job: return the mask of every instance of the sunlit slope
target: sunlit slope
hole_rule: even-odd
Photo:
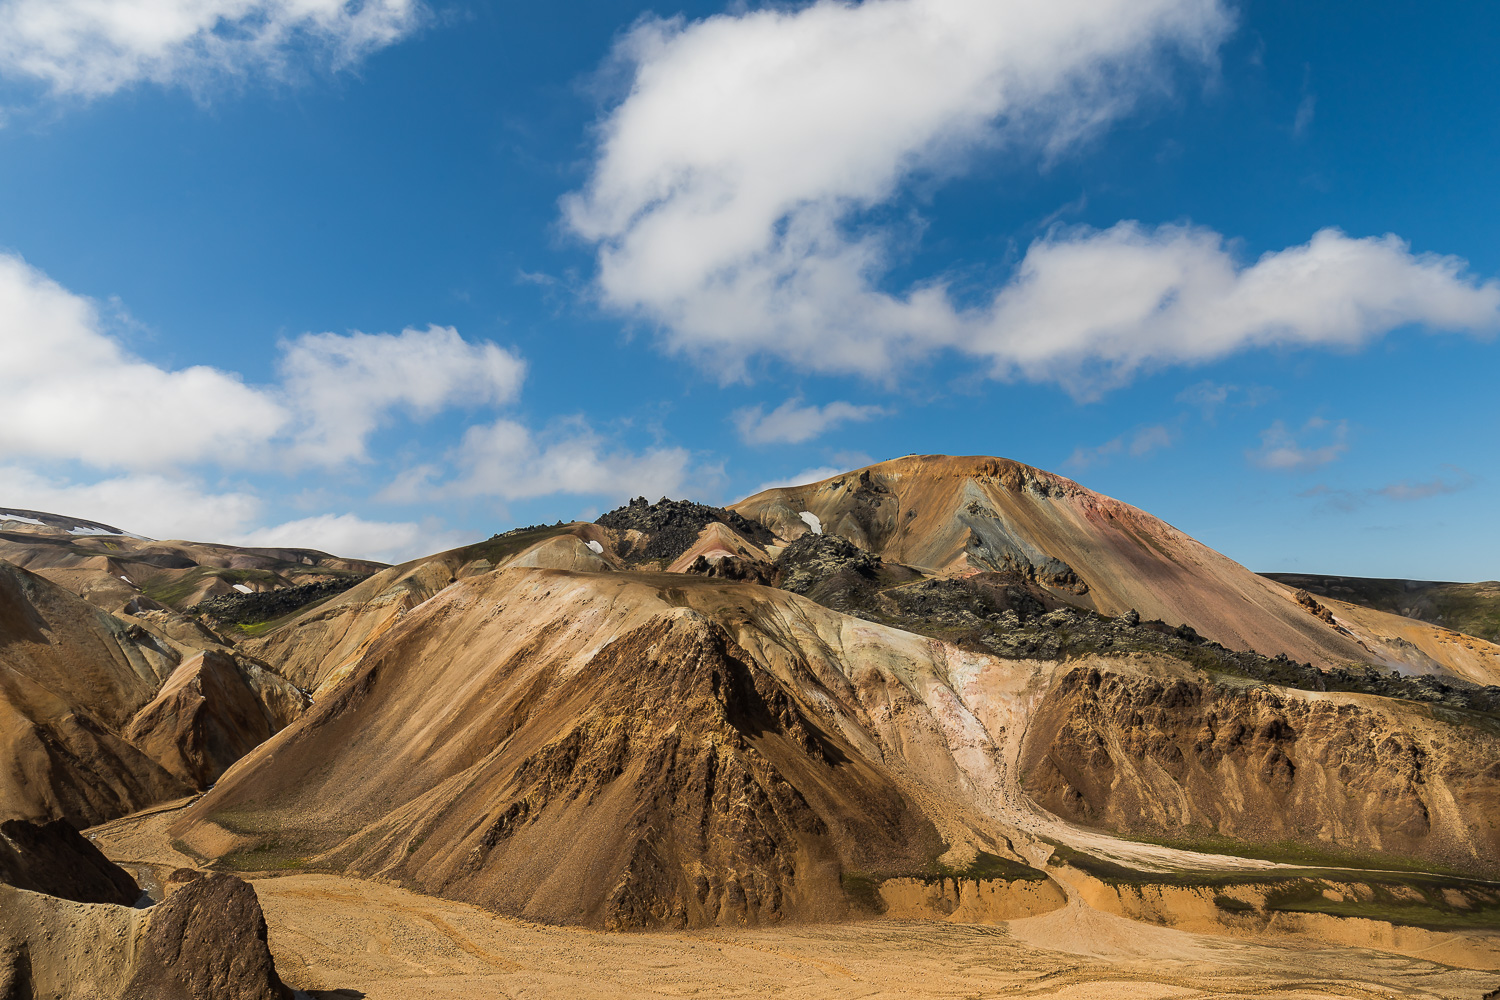
[[[298,863],[398,879],[420,889],[532,918],[617,928],[842,918],[858,905],[843,889],[845,876],[885,877],[928,870],[943,850],[964,810],[923,809],[918,788],[889,771],[871,740],[859,703],[837,664],[826,688],[802,666],[793,678],[764,649],[747,650],[716,617],[681,605],[683,587],[722,606],[726,585],[701,580],[516,568],[464,579],[406,614],[371,645],[347,679],[312,707],[303,721],[247,758],[187,813],[177,829],[186,846],[237,865]],[[774,600],[803,604],[837,630],[839,617],[790,595],[764,590]],[[928,643],[911,643],[932,676]],[[939,739],[932,759],[947,759]]]
[[[591,524],[572,524],[515,531],[481,542],[452,549],[381,570],[349,590],[276,623],[265,636],[240,643],[240,648],[270,663],[280,673],[309,691],[327,690],[347,676],[365,650],[405,613],[459,580],[483,574],[513,563],[540,568],[607,570],[613,565],[587,545],[607,537],[603,529]]]
[[[231,869],[336,871],[382,879],[532,919],[609,927],[692,926],[842,918],[868,912],[888,881],[950,873],[1028,883],[1058,843],[1144,871],[1266,872],[1266,862],[1171,850],[1114,836],[1185,837],[1198,830],[1242,842],[1295,841],[1345,851],[1392,852],[1481,873],[1497,845],[1486,821],[1500,797],[1490,722],[1385,698],[1281,689],[1208,679],[1186,663],[1138,656],[1048,661],[1001,659],[844,615],[782,590],[678,574],[586,573],[516,567],[464,577],[398,617],[299,721],[246,757],[173,825],[182,846]]]
[[[0,561],[0,761],[0,817],[45,820],[65,818],[83,826],[188,792],[189,787],[120,735],[135,712],[152,700],[160,685],[176,667],[176,656],[153,637],[114,618],[34,574]]]
[[[1403,662],[1377,640],[1369,644],[1318,621],[1295,602],[1292,591],[1257,575],[1144,511],[1087,489],[1065,478],[1008,460],[983,457],[908,456],[804,486],[770,490],[744,500],[731,508],[790,539],[811,530],[803,511],[815,517],[823,530],[841,535],[884,558],[933,574],[956,575],[988,571],[1013,573],[1044,586],[1060,598],[1113,616],[1135,608],[1143,617],[1187,624],[1224,645],[1328,666],[1360,661],[1402,666]]]

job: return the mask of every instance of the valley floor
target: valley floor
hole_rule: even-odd
[[[1152,1000],[1170,998],[1474,998],[1500,986],[1500,973],[1461,970],[1416,957],[1284,939],[1262,942],[1181,932],[1100,913],[1076,902],[1047,915],[992,925],[889,920],[755,929],[623,934],[544,926],[501,917],[469,905],[415,894],[390,885],[331,875],[304,874],[254,879],[269,926],[270,946],[284,981],[314,997],[395,1000],[521,998],[761,997],[880,1000],[887,998],[1049,997],[1070,1000]],[[110,857],[153,882],[192,862],[170,846],[162,831],[171,816],[170,806],[118,820],[90,832]]]

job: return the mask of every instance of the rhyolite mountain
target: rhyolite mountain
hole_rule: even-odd
[[[388,569],[236,648],[315,696],[310,709],[240,761],[172,824],[176,843],[213,865],[336,871],[384,879],[532,919],[615,928],[753,923],[860,916],[898,905],[898,886],[958,875],[1005,886],[1007,913],[1037,912],[1061,904],[1049,866],[1109,873],[1110,885],[1164,879],[1161,840],[1177,845],[1170,869],[1303,886],[1330,875],[1306,869],[1306,859],[1379,859],[1365,868],[1416,867],[1438,871],[1391,904],[1411,921],[1500,906],[1472,876],[1494,876],[1500,851],[1500,691],[1493,689],[1495,646],[1373,610],[1361,617],[1254,574],[1146,513],[1039,470],[1001,459],[912,456],[799,487],[768,491],[727,508],[637,501],[594,522],[528,528]],[[1260,891],[1267,914],[1301,895]],[[1278,850],[1304,863],[1290,868],[1255,859]],[[1346,874],[1361,886],[1391,875]]]

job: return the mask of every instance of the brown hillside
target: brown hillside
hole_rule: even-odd
[[[393,879],[410,887],[529,918],[610,927],[724,924],[856,915],[874,904],[862,888],[905,876],[996,870],[1017,879],[1063,842],[1148,871],[1164,863],[1219,871],[1264,863],[1171,852],[1114,838],[1114,832],[1185,836],[1201,830],[1246,843],[1292,841],[1342,851],[1397,852],[1475,871],[1491,871],[1495,843],[1486,825],[1500,786],[1493,721],[1379,697],[1286,690],[1246,695],[1244,680],[1211,681],[1186,664],[1138,656],[1051,661],[1002,659],[836,613],[783,590],[700,577],[513,569],[468,576],[398,617],[300,721],[250,755],[176,821],[172,834],[200,855],[240,869],[298,867]],[[1080,696],[1078,670],[1120,678],[1121,705]]]
[[[296,688],[257,662],[218,647],[202,653],[141,622],[128,623],[87,603],[42,578],[0,560],[0,741],[6,766],[0,769],[0,816],[39,820],[64,818],[83,827],[205,786],[242,754],[300,714],[305,698]]]
[[[353,674],[299,724],[261,749],[190,810],[179,828],[189,847],[253,861],[258,848],[321,855],[317,864],[398,879],[426,891],[537,919],[613,927],[716,924],[841,917],[858,903],[844,893],[840,878],[854,872],[884,875],[924,871],[944,849],[942,838],[900,784],[862,752],[721,625],[664,597],[677,580],[516,569],[463,581],[410,614],[373,645]]]
[[[142,630],[136,630],[39,577],[0,561],[0,752],[0,815],[37,820],[65,818],[81,827],[189,792],[189,788],[119,734],[130,717],[151,699],[162,682],[176,665],[174,654]]]

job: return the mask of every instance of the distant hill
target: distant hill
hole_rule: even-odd
[[[1424,621],[1493,642],[1500,642],[1500,582],[1459,583],[1280,573],[1263,573],[1265,577],[1312,594]]]
[[[0,507],[0,558],[37,574],[104,610],[138,612],[162,608],[182,611],[207,599],[328,582],[353,583],[384,567],[383,563],[337,557],[318,550],[287,548],[252,548],[188,541],[157,541],[105,524],[46,512]]]

